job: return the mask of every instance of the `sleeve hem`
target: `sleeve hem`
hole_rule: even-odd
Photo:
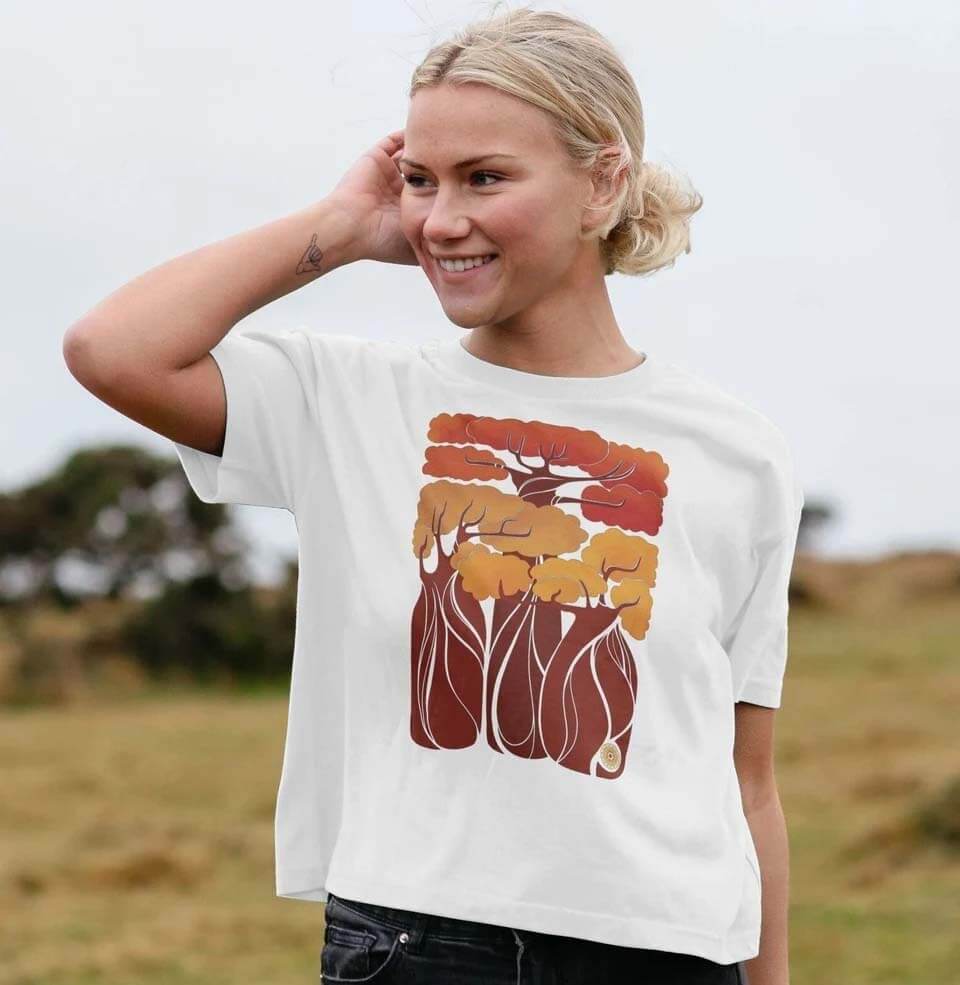
[[[177,442],[173,443],[190,486],[199,499],[204,503],[259,506],[282,509],[293,512],[290,506],[269,502],[269,489],[257,490],[256,485],[259,479],[256,474],[233,465],[225,459]]]
[[[226,402],[224,445],[219,456],[173,441],[190,486],[202,502],[282,508],[295,516],[297,499],[302,491],[303,475],[313,465],[313,454],[301,455],[299,449],[312,446],[303,436],[309,421],[302,362],[309,357],[302,350],[307,341],[305,331],[229,333],[209,351],[220,373]]]
[[[739,695],[736,700],[737,702],[744,701],[750,703],[772,708],[781,708],[782,686],[759,682],[747,682],[741,687]]]

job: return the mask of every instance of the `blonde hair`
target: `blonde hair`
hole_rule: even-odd
[[[614,165],[610,178],[614,183],[623,171],[624,177],[606,222],[600,227],[600,248],[606,267],[605,274],[644,275],[673,264],[680,252],[690,253],[689,219],[702,205],[702,195],[662,166],[643,161],[645,131],[642,104],[634,81],[612,44],[593,27],[566,14],[523,7],[463,27],[449,39],[433,47],[412,74],[409,97],[422,87],[471,82],[484,84],[517,97],[545,111],[551,117],[556,135],[576,166],[595,167],[601,158]]]

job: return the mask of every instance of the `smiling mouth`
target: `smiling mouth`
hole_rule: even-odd
[[[431,255],[431,259],[439,275],[442,279],[455,282],[457,281],[468,280],[480,274],[487,269],[496,265],[500,257],[500,254],[492,254],[492,259],[486,260],[483,264],[466,269],[460,270],[449,270],[444,268],[440,263],[439,259]]]

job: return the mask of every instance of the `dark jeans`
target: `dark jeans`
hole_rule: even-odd
[[[614,945],[374,905],[329,894],[326,905],[324,945],[321,956],[321,982],[408,985],[748,985],[742,963],[724,965],[696,955]]]

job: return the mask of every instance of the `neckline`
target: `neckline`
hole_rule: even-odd
[[[604,376],[573,377],[538,374],[503,366],[481,359],[468,351],[463,344],[463,337],[453,336],[433,339],[421,346],[422,355],[445,371],[482,383],[505,389],[519,395],[532,395],[559,398],[572,398],[583,397],[600,398],[640,392],[650,386],[657,374],[658,365],[648,352],[637,350],[644,358],[640,364],[621,373]]]

